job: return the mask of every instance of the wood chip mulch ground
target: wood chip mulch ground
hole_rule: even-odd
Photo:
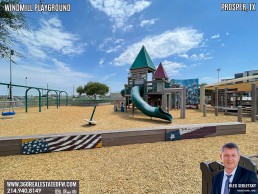
[[[223,136],[167,142],[152,143],[110,147],[85,150],[58,152],[46,154],[41,154],[25,156],[23,155],[0,157],[0,193],[3,193],[4,180],[79,180],[81,194],[120,193],[129,193],[196,194],[201,193],[201,177],[200,162],[205,161],[219,161],[219,151],[221,146],[227,142],[234,142],[238,144],[243,155],[251,155],[258,154],[258,127],[257,123],[252,123],[250,118],[247,117],[242,119],[247,126],[247,134]],[[118,130],[132,128],[142,128],[165,125],[173,126],[180,124],[214,123],[221,122],[232,122],[237,121],[237,116],[225,116],[221,112],[217,118],[212,110],[208,111],[207,117],[203,117],[202,113],[197,110],[187,110],[186,115],[186,119],[179,119],[180,111],[178,110],[169,111],[173,116],[173,122],[171,123],[155,118],[150,119],[138,111],[132,117],[131,110],[127,113],[114,112],[113,105],[106,106],[98,106],[93,119],[97,121],[97,125],[93,126],[88,125],[83,121],[90,118],[93,107],[61,107],[58,109],[51,107],[49,109],[43,108],[40,114],[37,108],[30,108],[28,113],[24,113],[24,109],[16,109],[17,114],[11,119],[3,118],[0,119],[0,137],[63,133],[106,130]]]

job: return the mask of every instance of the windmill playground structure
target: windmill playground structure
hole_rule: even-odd
[[[178,103],[181,111],[180,114],[180,118],[185,118],[186,100],[186,91],[185,87],[180,88],[172,87],[168,76],[162,64],[160,63],[157,69],[155,67],[147,51],[143,45],[135,60],[130,68],[130,74],[128,77],[128,82],[125,86],[126,108],[126,113],[130,106],[130,102],[132,102],[132,114],[134,114],[136,107],[147,116],[160,118],[172,122],[172,116],[168,112]],[[151,73],[151,81],[149,81],[148,77]],[[178,99],[178,101],[175,100]]]

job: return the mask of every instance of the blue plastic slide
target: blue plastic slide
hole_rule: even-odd
[[[155,117],[170,121],[171,123],[172,121],[172,115],[167,112],[162,110],[162,108],[158,107],[153,107],[151,106],[141,98],[140,93],[140,86],[134,86],[131,91],[131,97],[132,101],[137,108],[146,115],[151,117]]]

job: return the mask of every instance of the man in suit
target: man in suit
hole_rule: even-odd
[[[239,166],[238,167],[238,163],[240,158],[239,150],[238,146],[234,143],[227,143],[221,147],[221,159],[224,165],[224,171],[221,172],[213,177],[212,184],[211,194],[238,194],[242,193],[247,194],[258,194],[258,182],[256,173],[248,170]],[[241,186],[249,186],[249,188],[241,188],[239,184],[241,184]]]

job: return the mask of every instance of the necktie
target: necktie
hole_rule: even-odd
[[[230,179],[232,175],[226,175],[227,177],[227,179],[225,183],[224,194],[229,194],[229,179]]]

